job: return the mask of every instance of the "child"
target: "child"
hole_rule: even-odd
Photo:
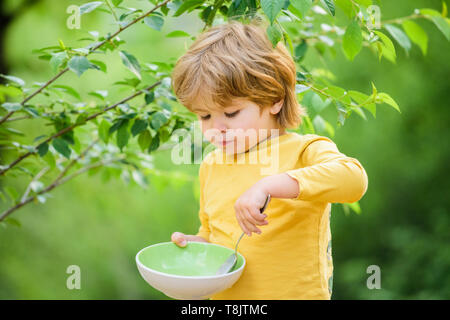
[[[201,190],[199,217],[201,224],[197,235],[187,235],[175,231],[170,239],[182,248],[190,241],[209,242],[233,248],[243,230],[246,234],[239,244],[238,250],[246,258],[246,266],[240,279],[230,288],[213,296],[212,299],[331,299],[332,273],[330,218],[331,203],[351,203],[359,200],[367,190],[368,180],[365,170],[358,161],[339,152],[335,144],[329,138],[313,134],[302,135],[285,129],[297,128],[306,112],[298,103],[295,92],[296,73],[295,64],[282,42],[273,48],[262,26],[256,22],[246,23],[232,21],[225,24],[214,26],[199,36],[186,53],[177,62],[172,75],[174,91],[180,102],[197,115],[204,135],[217,148],[208,154],[200,165],[199,174]],[[277,160],[277,165],[268,170],[261,159]],[[259,211],[270,193],[271,200],[263,214]]]

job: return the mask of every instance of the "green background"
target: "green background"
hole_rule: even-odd
[[[367,122],[353,114],[333,138],[341,152],[359,160],[365,168],[369,178],[368,191],[360,202],[362,214],[345,214],[340,204],[332,205],[332,227],[334,272],[333,299],[450,299],[450,202],[449,164],[450,154],[449,65],[448,61],[449,43],[430,21],[420,20],[420,24],[429,34],[428,56],[424,57],[417,46],[413,46],[409,56],[397,45],[397,64],[377,59],[367,48],[350,63],[339,48],[336,59],[319,60],[315,51],[308,51],[305,64],[328,69],[336,75],[335,85],[370,94],[372,80],[380,91],[389,93],[400,105],[401,114],[386,105],[378,106],[376,120],[367,112]],[[133,258],[140,249],[154,243],[169,241],[172,232],[196,233],[198,226],[198,164],[177,166],[170,163],[170,151],[154,153],[154,166],[164,172],[183,171],[190,179],[175,179],[169,176],[149,176],[150,185],[146,190],[132,182],[127,184],[119,179],[104,182],[101,175],[84,175],[54,190],[45,204],[30,204],[13,215],[23,226],[0,229],[0,299],[167,299],[164,295],[149,286],[139,275]],[[102,34],[115,29],[109,16],[101,12],[93,12],[82,17],[81,30],[71,30],[66,27],[66,8],[75,1],[38,1],[16,15],[7,30],[3,53],[9,67],[9,74],[21,77],[28,83],[46,81],[53,75],[47,63],[30,54],[32,49],[55,45],[60,38],[68,45],[82,46],[74,40],[86,35],[86,31],[98,30]],[[190,42],[180,38],[165,39],[164,35],[178,28],[195,34],[201,25],[195,14],[167,19],[161,33],[140,24],[120,35],[127,41],[124,48],[143,62],[176,60]],[[117,53],[101,58],[108,64],[108,74],[90,70],[80,78],[70,72],[58,83],[69,83],[80,92],[109,89],[111,97],[123,97],[126,93],[110,84],[131,75],[121,63]],[[441,9],[441,1],[382,1],[382,20],[410,15],[415,7]],[[77,264],[81,270],[81,290],[68,290],[66,268]],[[369,265],[378,265],[381,271],[381,289],[369,290],[366,285]],[[151,7],[147,1],[127,1],[129,7]],[[18,1],[5,1],[2,10],[13,10]],[[331,107],[326,117],[333,124],[336,120],[336,113]],[[37,132],[38,127],[27,119],[22,125]],[[0,208],[5,209],[7,204],[1,203]],[[96,98],[84,95],[87,100]]]

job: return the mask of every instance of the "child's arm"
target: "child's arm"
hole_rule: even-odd
[[[252,231],[258,233],[262,232],[255,226],[266,224],[265,215],[261,215],[258,210],[269,193],[274,198],[290,198],[307,201],[315,201],[335,203],[355,202],[362,198],[367,189],[368,183],[367,174],[358,160],[349,157],[339,152],[334,142],[326,137],[316,136],[308,142],[301,156],[302,168],[290,170],[284,173],[265,177],[258,181],[239,198],[235,204],[236,217],[242,229],[250,236]]]
[[[368,177],[363,167],[357,159],[348,157],[340,152],[333,141],[326,137],[318,136],[311,141],[302,154],[301,161],[305,167],[285,172],[299,183],[299,193],[295,199],[309,201],[316,201],[334,203],[351,203],[360,200],[367,190],[368,184]]]
[[[255,184],[275,198],[291,198],[308,201],[315,201],[335,203],[351,203],[360,200],[367,190],[368,184],[368,180],[366,172],[358,160],[347,156],[339,152],[334,142],[327,137],[317,136],[310,141],[301,156],[301,161],[304,167],[287,171],[287,172],[266,177],[262,179]]]

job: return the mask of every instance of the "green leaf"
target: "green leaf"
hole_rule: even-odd
[[[345,121],[348,117],[348,111],[346,107],[341,103],[339,101],[335,101],[338,113],[338,126],[343,126],[345,122]]]
[[[30,188],[35,192],[39,192],[43,190],[44,188],[44,184],[40,181],[32,181],[30,184]]]
[[[377,100],[385,103],[393,107],[400,113],[401,113],[400,109],[398,105],[395,101],[389,94],[385,93],[378,93],[377,96]]]
[[[41,143],[37,148],[37,152],[40,157],[44,157],[48,151],[49,147],[48,143]]]
[[[18,200],[19,196],[19,194],[15,188],[11,186],[5,186],[4,189],[5,192],[10,198],[14,203]]]
[[[352,110],[362,118],[367,121],[367,118],[365,114],[361,108],[359,107],[353,107]]]
[[[40,114],[38,110],[37,110],[32,106],[27,105],[27,106],[24,107],[24,111],[25,111],[29,114],[34,118],[40,117]]]
[[[315,129],[320,133],[322,133],[326,131],[326,126],[325,121],[320,115],[316,115],[313,120],[313,124]]]
[[[89,60],[84,56],[74,56],[69,60],[68,65],[69,69],[74,72],[80,77],[84,72],[90,68],[91,68],[91,64]]]
[[[105,99],[108,95],[108,91],[106,90],[98,90],[96,91],[90,92],[87,94],[98,98],[99,98],[99,99],[104,101]]]
[[[377,95],[378,91],[376,87],[373,82],[371,82],[372,88],[372,92],[371,99],[372,97],[375,101],[375,99]]]
[[[378,31],[374,30],[373,32],[380,38],[383,43],[382,50],[382,54],[389,60],[395,63],[396,56],[396,52],[395,47],[390,38],[380,31]]]
[[[408,20],[407,20],[402,23],[403,28],[408,36],[411,40],[414,43],[420,47],[424,56],[425,56],[427,52],[428,42],[428,37],[426,33],[419,25],[412,21]]]
[[[122,0],[112,0],[112,4],[116,7],[117,7],[124,1]]]
[[[226,14],[226,16],[230,19],[228,20],[238,19],[244,14],[247,8],[247,5],[250,4],[250,1],[237,0],[233,0],[233,1],[230,5]]]
[[[124,120],[122,124],[118,129],[117,132],[116,141],[117,145],[120,149],[122,152],[123,147],[125,147],[128,143],[130,135],[129,136],[128,125],[129,120]]]
[[[423,8],[425,9],[420,9],[420,14],[431,17],[432,16],[441,16],[441,13],[438,11],[433,9]]]
[[[364,104],[363,107],[369,111],[374,117],[375,119],[376,117],[376,104],[374,103],[367,103],[369,104]]]
[[[150,145],[148,149],[149,154],[150,153],[155,150],[157,150],[160,144],[160,140],[159,133],[157,133],[152,139]]]
[[[25,81],[20,78],[19,78],[15,76],[0,74],[0,78],[1,77],[13,83],[20,87],[24,86],[25,85]]]
[[[76,125],[80,125],[85,124],[86,120],[88,116],[88,114],[86,113],[82,113],[76,118],[75,123]]]
[[[59,89],[59,90],[64,92],[78,99],[79,100],[81,100],[81,96],[79,94],[76,90],[69,86],[63,85],[54,85],[50,87],[52,88]]]
[[[140,134],[138,138],[138,143],[142,151],[146,150],[150,145],[152,141],[152,137],[149,130],[147,129]]]
[[[284,3],[283,1],[275,0],[261,0],[261,7],[265,15],[268,17],[271,24],[272,26],[275,19],[283,7]]]
[[[363,104],[364,102],[368,101],[370,97],[367,95],[363,93],[357,91],[349,90],[348,92],[349,96],[359,104]]]
[[[176,30],[171,32],[166,35],[167,38],[182,37],[190,37],[190,34],[189,34],[184,31],[178,30]]]
[[[388,24],[384,25],[384,27],[400,45],[402,47],[405,49],[406,54],[408,54],[410,49],[411,49],[411,42],[407,35],[399,28],[395,26]]]
[[[146,129],[148,125],[148,122],[144,120],[140,119],[136,119],[131,129],[131,132],[133,137],[137,135]]]
[[[434,15],[430,17],[433,22],[440,31],[441,31],[448,41],[450,41],[450,26],[446,19],[441,16],[434,16]]]
[[[302,42],[295,47],[294,52],[295,55],[294,58],[296,62],[301,62],[304,58],[308,49],[307,42],[303,40]]]
[[[22,131],[9,127],[0,127],[0,133],[4,133],[5,132],[20,136],[24,136],[25,135]],[[26,148],[24,149],[30,148],[32,149],[33,147],[31,146],[23,145],[17,142],[13,141],[12,140],[12,144],[18,146],[16,147]],[[29,151],[31,151],[30,149]],[[33,150],[32,152],[34,152]]]
[[[21,227],[21,225],[20,221],[12,217],[8,217],[3,221],[6,223],[12,226],[19,227]]]
[[[47,152],[45,156],[43,158],[44,161],[49,165],[51,169],[55,168],[56,164],[55,158],[51,152]]]
[[[44,135],[40,135],[33,139],[33,143],[34,143],[48,136],[47,134],[42,134]]]
[[[133,180],[139,185],[142,187],[146,188],[148,185],[148,181],[147,179],[141,171],[137,170],[133,170],[132,173]]]
[[[354,17],[355,13],[354,7],[351,1],[347,0],[335,0],[336,5],[350,18]]]
[[[179,16],[186,11],[190,9],[191,10],[195,9],[197,7],[202,4],[203,4],[204,0],[185,0],[173,15],[173,17],[175,17]]]
[[[9,85],[5,86],[6,85],[0,85],[0,102],[5,100],[4,97],[5,96],[13,97],[17,97],[22,95],[22,91],[21,88]]]
[[[2,202],[6,203],[7,201],[6,197],[0,189],[0,198],[2,201]]]
[[[272,47],[275,48],[277,44],[281,39],[282,38],[282,34],[278,27],[275,25],[269,25],[266,30],[268,37],[272,44]]]
[[[104,3],[101,1],[96,1],[94,2],[86,3],[82,5],[79,7],[80,11],[80,15],[82,15],[86,13],[88,13],[94,10],[98,7],[102,5]]]
[[[126,120],[121,119],[113,123],[113,125],[109,128],[108,133],[110,135],[119,129],[123,124],[123,122]]]
[[[175,1],[171,1],[167,3],[167,7],[171,10],[176,12],[181,5],[183,1],[181,0],[173,0]]]
[[[325,122],[325,130],[328,135],[332,138],[333,138],[335,134],[335,130],[334,128],[328,121],[324,120]]]
[[[287,32],[283,31],[282,34],[283,32],[284,43],[289,45],[289,50],[292,57],[294,54],[294,50],[292,40],[291,38]]]
[[[355,2],[362,5],[367,8],[368,7],[371,5],[372,5],[372,0],[355,0]]]
[[[98,67],[99,67],[100,70],[105,73],[107,72],[107,68],[106,64],[101,61],[95,60],[90,60],[90,62]]]
[[[100,123],[100,124],[98,128],[98,135],[100,138],[104,143],[108,143],[109,137],[109,131],[111,126],[109,122],[107,120],[103,119]]]
[[[67,141],[61,138],[57,138],[53,140],[52,144],[55,150],[62,155],[68,159],[70,158],[71,153],[71,149],[70,149],[68,144]]]
[[[40,203],[45,203],[47,198],[47,195],[37,195],[36,198]]]
[[[168,127],[164,127],[159,131],[160,141],[164,143],[165,142],[169,140],[170,136],[170,129]]]
[[[150,91],[152,92],[147,92],[145,95],[144,99],[145,99],[146,104],[149,104],[153,102],[155,98],[155,94],[154,91]]]
[[[329,105],[329,100],[324,102],[320,96],[316,93],[312,91],[308,91],[303,97],[302,101],[302,105],[307,106],[308,110],[312,111],[316,114],[318,114],[319,113]]]
[[[359,203],[360,202],[355,202],[353,203],[347,203],[345,204],[356,213],[359,214],[361,213],[361,209]]]
[[[68,58],[68,56],[66,52],[64,50],[63,52],[53,53],[52,52],[52,57],[49,62],[51,67],[54,72],[58,71],[59,67],[61,67]]]
[[[342,88],[335,86],[328,86],[326,90],[326,93],[330,95],[335,99],[339,100],[345,97],[346,95],[346,90]]]
[[[130,54],[125,51],[120,51],[119,54],[121,58],[124,65],[130,70],[140,79],[141,79],[140,68],[139,62],[138,61],[134,56]]]
[[[362,47],[362,43],[363,39],[361,29],[357,21],[353,20],[348,26],[345,32],[343,39],[343,46],[344,52],[349,60],[353,60],[355,56],[359,53]]]
[[[2,104],[2,107],[8,111],[9,112],[14,112],[22,109],[22,107],[23,107],[21,103],[13,102],[15,103],[7,102]]]
[[[311,7],[312,5],[312,0],[291,0],[290,3],[301,15],[300,19],[301,18],[304,18],[307,13]],[[297,12],[293,12],[294,14]]]
[[[160,126],[161,127],[168,122],[168,118],[164,112],[160,112],[158,111],[152,115],[151,121],[150,123],[152,128],[156,130],[159,130]]]
[[[161,31],[161,29],[164,23],[164,19],[159,16],[155,15],[153,15],[145,18],[144,19],[144,23],[148,26],[158,31]]]
[[[113,83],[113,85],[125,85],[133,87],[137,87],[140,83],[141,81],[138,79],[134,77],[132,78],[128,78],[123,81],[118,81]]]
[[[325,4],[326,6],[329,10],[332,16],[335,16],[335,5],[333,0],[322,0]]]
[[[211,5],[209,5],[201,11],[200,16],[201,20],[206,23],[208,22],[208,18],[210,14],[211,14],[213,10],[213,6]]]
[[[7,127],[0,127],[0,131],[7,131],[9,133],[21,136],[25,136],[25,134],[23,132],[13,128]],[[35,152],[34,151],[32,146],[28,146],[22,145],[22,147],[32,149],[27,151]],[[13,144],[15,143],[17,142],[13,142]]]

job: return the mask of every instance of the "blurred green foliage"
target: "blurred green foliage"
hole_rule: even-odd
[[[378,107],[376,120],[370,114],[365,121],[356,115],[335,133],[334,140],[342,152],[361,161],[367,172],[370,181],[367,193],[360,202],[362,214],[345,213],[340,205],[333,205],[332,222],[334,273],[333,299],[450,299],[450,213],[448,161],[450,155],[448,126],[450,122],[448,74],[450,70],[448,62],[449,43],[430,21],[420,23],[429,36],[427,55],[423,56],[421,49],[414,45],[408,56],[397,46],[397,64],[385,60],[377,61],[368,50],[363,51],[350,63],[342,52],[337,52],[336,59],[325,62],[313,51],[308,51],[303,63],[324,67],[336,76],[335,83],[342,87],[363,92],[372,92],[369,86],[372,80],[381,91],[390,93],[402,108],[402,114],[387,106]],[[153,243],[169,241],[172,231],[195,233],[198,227],[198,165],[175,166],[168,160],[171,152],[159,152],[154,155],[155,167],[164,172],[181,171],[187,175],[177,179],[169,175],[152,176],[146,190],[131,181],[128,185],[119,179],[106,180],[101,175],[81,176],[54,191],[45,204],[31,204],[14,214],[22,227],[9,226],[0,230],[0,299],[167,299],[164,295],[150,287],[140,276],[134,262],[135,254],[142,248]],[[71,1],[47,1],[39,2],[14,19],[7,34],[5,53],[12,73],[27,81],[44,81],[53,76],[47,62],[37,60],[31,53],[32,49],[53,45],[56,38],[66,42],[80,37],[79,31],[66,29],[64,11]],[[167,61],[180,55],[186,49],[184,39],[165,39],[157,31],[141,25],[122,36],[127,39],[127,48],[140,60]],[[80,92],[101,90],[114,79],[130,76],[116,57],[104,57],[109,70],[107,75],[100,72],[86,72],[81,80],[72,73],[65,79]],[[441,0],[386,1],[381,1],[384,20],[409,15],[413,8],[441,8]],[[82,21],[84,30],[102,27],[100,35],[110,30],[109,17],[102,13],[92,13]],[[66,289],[67,267],[74,264],[81,267],[81,290]],[[377,264],[381,270],[381,290],[368,290],[366,268]],[[177,25],[188,25],[185,17],[173,18],[173,25],[165,24],[161,29],[166,33],[177,29]],[[336,118],[336,110],[329,108],[322,116],[329,121]],[[38,131],[38,126],[30,122],[28,129]],[[122,97],[123,93],[118,89],[113,96]],[[16,181],[22,188],[26,182]]]

